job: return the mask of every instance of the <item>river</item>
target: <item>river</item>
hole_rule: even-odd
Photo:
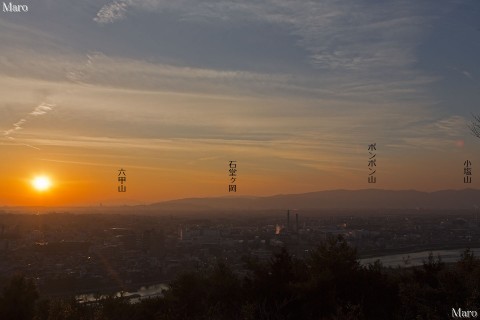
[[[136,303],[143,299],[147,298],[151,298],[158,297],[162,296],[164,291],[168,289],[168,285],[162,283],[160,284],[156,284],[148,286],[144,286],[140,287],[137,291],[131,292],[118,292],[113,295],[116,297],[124,297],[129,299],[131,303]],[[107,298],[109,295],[103,295],[99,296],[95,294],[91,293],[87,294],[78,295],[75,297],[77,301],[81,303],[98,301],[96,300]]]
[[[359,259],[360,265],[366,265],[380,259],[384,267],[409,267],[422,265],[424,261],[426,261],[431,251],[435,258],[439,255],[444,263],[450,263],[458,261],[464,249],[453,249],[451,250],[441,250],[425,251],[410,253],[388,255],[363,259]],[[163,283],[146,286],[142,286],[137,291],[127,292],[118,292],[114,294],[117,298],[122,296],[128,298],[133,304],[143,299],[148,298],[158,297],[162,296],[164,291],[168,289],[168,285]],[[81,302],[93,302],[99,299],[98,295],[91,293],[93,294],[85,294],[76,296],[77,301]],[[471,250],[476,257],[480,257],[480,248],[473,248]],[[101,295],[100,299],[108,297],[106,295]]]
[[[442,262],[449,263],[455,262],[459,260],[461,255],[464,251],[464,249],[453,249],[451,250],[440,250],[424,251],[412,253],[396,254],[392,255],[388,255],[376,257],[371,258],[359,259],[360,265],[366,265],[372,263],[376,260],[380,260],[384,266],[389,267],[398,267],[396,266],[408,267],[422,265],[424,261],[426,261],[431,251],[435,258],[439,255],[441,258]],[[477,258],[480,257],[480,248],[473,248],[471,250]]]

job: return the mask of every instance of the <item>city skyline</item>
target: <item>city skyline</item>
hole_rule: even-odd
[[[476,169],[480,153],[480,140],[472,135],[468,127],[473,114],[478,114],[480,66],[476,60],[480,51],[478,15],[480,4],[466,1],[442,1],[433,3],[362,1],[291,2],[275,0],[239,3],[228,1],[184,1],[176,3],[130,0],[98,3],[91,0],[81,3],[41,0],[28,3],[28,12],[0,14],[2,53],[0,57],[0,148],[4,187],[0,193],[0,205],[89,205],[101,203],[148,203],[179,198],[200,197],[288,194],[337,189],[379,189],[432,191],[450,189],[478,188]],[[377,183],[368,184],[369,144],[377,145]],[[228,164],[232,159],[238,162],[237,193],[229,193]],[[35,190],[30,183],[40,174],[50,177],[52,186],[49,190]],[[126,192],[118,192],[117,170],[126,169]],[[467,159],[472,162],[472,183],[464,184],[464,163]]]

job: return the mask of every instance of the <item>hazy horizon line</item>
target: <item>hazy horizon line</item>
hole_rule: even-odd
[[[166,200],[162,200],[145,203],[139,203],[143,201],[128,200],[123,203],[119,201],[115,204],[111,201],[107,201],[106,203],[100,202],[96,204],[70,205],[54,205],[50,206],[46,205],[0,205],[0,208],[76,208],[96,208],[105,207],[109,208],[122,207],[129,207],[148,206],[171,202],[186,200],[211,199],[239,199],[252,198],[256,199],[263,198],[272,198],[282,196],[302,195],[315,193],[332,192],[340,192],[345,191],[349,192],[368,191],[384,191],[403,192],[407,191],[412,192],[416,192],[430,194],[438,192],[453,191],[465,191],[467,190],[480,191],[480,189],[476,188],[448,189],[440,189],[432,191],[424,191],[413,189],[389,189],[375,188],[353,189],[345,189],[333,189],[317,191],[313,191],[298,193],[284,193],[260,196],[250,195],[230,195],[220,196],[198,197],[189,197]]]

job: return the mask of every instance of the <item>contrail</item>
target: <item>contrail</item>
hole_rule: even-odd
[[[17,131],[23,129],[25,124],[28,123],[29,118],[41,116],[45,114],[50,111],[52,111],[55,106],[54,104],[50,104],[42,102],[23,118],[13,124],[11,129],[4,131],[4,137],[12,141],[16,139],[12,135]],[[22,145],[33,148],[40,151],[40,148],[27,144],[20,143]]]
[[[15,141],[14,134],[19,130],[23,129],[25,124],[32,120],[30,119],[35,117],[42,116],[54,110],[56,106],[55,104],[51,104],[46,102],[43,102],[38,105],[30,112],[11,126],[13,127],[4,131],[3,134],[5,138],[11,141]],[[76,70],[71,70],[66,72],[66,78],[72,82],[78,84],[85,84],[83,80],[87,78],[89,72],[95,62],[96,59],[104,55],[100,52],[93,52],[86,55],[88,60]],[[42,150],[39,148],[28,144],[22,143],[18,143],[20,144],[37,150]]]
[[[38,150],[42,150],[40,148],[30,145],[26,144],[22,144],[22,145]]]

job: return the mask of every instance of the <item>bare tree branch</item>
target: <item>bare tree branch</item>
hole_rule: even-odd
[[[473,115],[472,113],[472,115],[474,119],[469,126],[468,126],[474,136],[480,138],[480,115]]]

